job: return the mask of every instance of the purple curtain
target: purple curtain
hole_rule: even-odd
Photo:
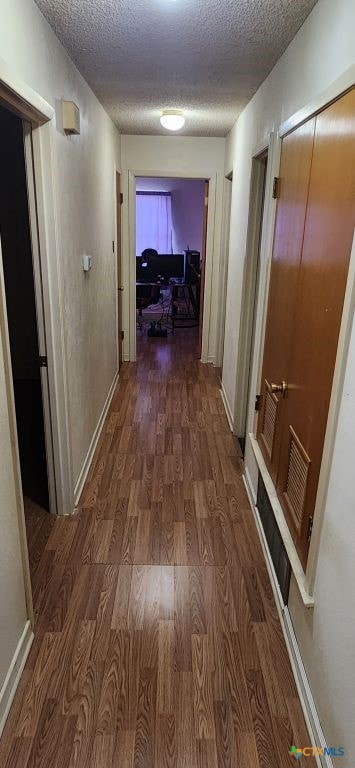
[[[136,254],[140,255],[145,248],[153,248],[162,254],[168,254],[172,252],[172,229],[171,198],[170,194],[147,194],[141,193],[136,195]]]

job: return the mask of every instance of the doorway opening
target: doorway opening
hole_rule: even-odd
[[[248,408],[250,393],[250,383],[254,346],[256,311],[259,283],[261,243],[263,224],[268,154],[266,150],[263,154],[253,158],[252,165],[251,186],[246,259],[243,282],[243,287],[241,321],[239,338],[238,367],[235,406],[235,430],[243,455],[245,448]]]
[[[203,323],[209,182],[202,179],[136,177],[136,312],[137,350],[139,355],[153,339],[159,339],[163,344],[182,339],[195,349],[197,357],[201,358]]]
[[[9,343],[9,354],[14,398],[18,445],[25,516],[56,511],[52,437],[49,400],[41,273],[32,151],[32,138],[31,125],[0,105],[0,250],[2,263],[3,293],[5,301]]]

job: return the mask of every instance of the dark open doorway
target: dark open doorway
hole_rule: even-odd
[[[24,495],[43,508],[49,511],[49,499],[45,433],[42,395],[40,359],[37,322],[35,283],[33,267],[31,233],[28,198],[23,126],[22,120],[0,105],[0,236],[9,337],[21,474]]]

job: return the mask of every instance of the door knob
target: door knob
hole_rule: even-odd
[[[271,384],[271,392],[274,393],[281,393],[284,398],[287,390],[287,385],[286,381],[283,380],[280,384],[272,383]]]
[[[118,287],[118,290],[122,292],[123,290],[124,292],[124,288],[125,287],[122,286]]]

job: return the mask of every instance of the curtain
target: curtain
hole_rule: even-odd
[[[168,254],[172,252],[172,227],[171,198],[170,194],[145,194],[144,192],[136,194],[136,254],[139,256],[145,248],[154,248],[161,254]]]

